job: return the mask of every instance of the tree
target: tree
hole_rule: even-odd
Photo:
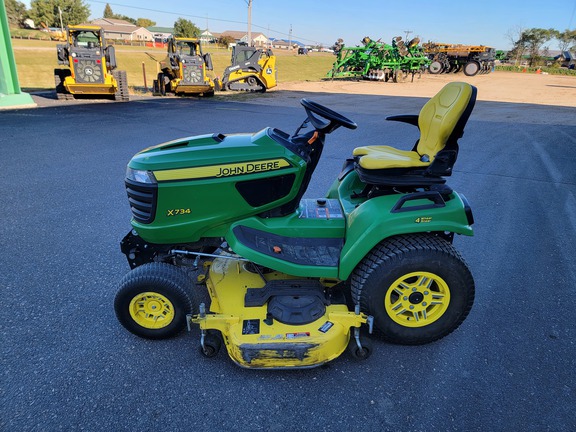
[[[103,14],[103,18],[114,18],[114,13],[113,13],[112,9],[108,3],[106,3]]]
[[[16,0],[6,0],[5,5],[7,17],[10,24],[15,25],[20,25],[22,21],[25,17],[27,11],[25,4],[20,2]]]
[[[135,25],[136,25],[136,19],[129,17],[124,15],[114,14],[113,18],[115,19],[127,21]]]
[[[513,51],[518,59],[527,51],[529,58],[529,66],[534,66],[541,58],[540,52],[544,44],[556,36],[557,31],[553,29],[532,28],[522,31],[519,39],[515,43]]]
[[[174,37],[198,37],[200,34],[200,30],[195,24],[188,20],[182,18],[178,18],[174,24]]]
[[[90,7],[82,0],[32,0],[29,15],[36,23],[44,22],[49,27],[60,27],[59,7],[61,9],[62,15],[62,19],[64,26],[69,25],[76,25],[87,21],[90,15]]]
[[[558,42],[558,46],[561,51],[565,51],[572,47],[576,46],[576,30],[569,30],[567,29],[563,32],[557,32],[556,36],[555,36]]]
[[[517,45],[517,41],[519,41],[524,30],[521,26],[516,26],[511,28],[506,32],[505,36],[509,41],[512,47],[509,53],[509,58],[515,58],[515,64],[518,65],[523,55],[526,47]]]
[[[107,3],[104,9],[103,19],[104,18],[123,20],[129,22],[135,25],[137,25],[137,21],[134,19],[130,17],[123,15],[113,13],[112,9],[108,3]]]
[[[226,36],[220,36],[218,39],[218,44],[220,44],[222,46],[227,48],[230,44],[234,42],[234,38],[228,35],[224,35]]]
[[[145,27],[145,28],[153,26],[157,25],[156,24],[156,22],[146,18],[138,18],[136,22],[136,25],[140,27]]]

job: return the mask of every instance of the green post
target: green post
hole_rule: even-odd
[[[10,33],[4,1],[2,0],[0,2],[0,109],[18,108],[35,107],[36,105],[31,96],[26,93],[22,93],[19,84],[14,56],[10,37]]]

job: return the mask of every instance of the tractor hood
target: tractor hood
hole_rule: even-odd
[[[135,155],[128,165],[126,180],[127,193],[133,216],[132,224],[142,238],[148,242],[160,244],[196,242],[202,237],[222,237],[228,232],[230,223],[265,212],[290,213],[298,204],[307,162],[289,149],[288,135],[274,129],[268,128],[254,134],[222,135],[206,135],[176,140],[149,148]]]
[[[276,135],[269,127],[255,134],[241,134],[227,135],[219,134],[195,136],[172,141],[148,148],[135,155],[128,165],[130,169],[152,171],[159,181],[163,180],[174,180],[186,178],[200,178],[196,175],[203,173],[193,168],[204,168],[205,174],[210,172],[221,173],[247,174],[278,169],[295,165],[299,165],[300,158],[271,137]],[[232,165],[237,166],[237,171],[226,171],[226,167],[233,169]],[[185,177],[187,171],[191,176]],[[201,177],[212,177],[210,174]]]

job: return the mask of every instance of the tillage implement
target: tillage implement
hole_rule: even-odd
[[[158,339],[174,336],[186,327],[199,335],[201,352],[209,358],[217,354],[223,343],[232,361],[246,368],[306,368],[321,365],[338,357],[346,350],[359,360],[372,354],[371,334],[391,343],[414,345],[432,342],[449,334],[463,322],[472,307],[475,287],[471,273],[461,254],[453,246],[454,233],[472,236],[473,214],[466,198],[446,184],[458,156],[458,142],[476,100],[476,89],[467,83],[451,82],[425,104],[418,115],[401,115],[387,118],[418,126],[421,135],[411,152],[379,144],[357,146],[324,198],[303,199],[328,135],[340,127],[356,129],[357,123],[309,99],[301,99],[307,117],[293,135],[271,127],[252,134],[212,134],[179,139],[143,150],[129,161],[125,182],[132,215],[132,228],[120,244],[132,270],[123,277],[113,305],[123,327],[140,337]]]

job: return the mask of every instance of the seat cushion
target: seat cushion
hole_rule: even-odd
[[[365,169],[379,169],[402,168],[413,168],[426,167],[431,163],[421,161],[419,154],[413,151],[406,151],[387,146],[366,146],[354,149],[353,155],[359,158],[358,164]]]

